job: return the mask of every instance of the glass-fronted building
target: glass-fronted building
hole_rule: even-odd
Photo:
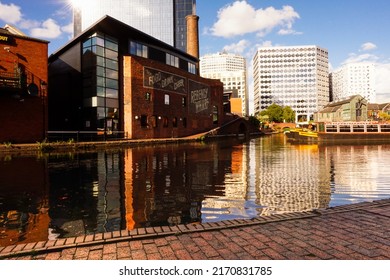
[[[49,57],[49,127],[52,132],[67,132],[76,131],[91,135],[113,136],[135,139],[182,137],[210,130],[222,124],[223,116],[223,84],[218,80],[204,79],[198,75],[198,58],[192,56],[117,20],[109,16],[105,16],[61,49]]]
[[[74,36],[78,35],[106,15],[110,16],[125,23],[164,42],[180,49],[186,52],[186,15],[195,14],[196,0],[95,0],[93,1],[84,1],[74,7]]]

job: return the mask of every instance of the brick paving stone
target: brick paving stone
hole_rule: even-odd
[[[213,248],[209,246],[205,246],[201,248],[201,250],[205,256],[209,259],[213,258],[214,257],[218,257],[219,255],[218,251]]]
[[[218,250],[219,255],[223,258],[221,259],[228,260],[236,260],[238,259],[236,254],[235,254],[229,250],[227,249],[222,249]]]
[[[102,259],[105,260],[117,260],[117,256],[116,253],[111,253],[107,254],[103,254],[103,255]]]
[[[193,238],[193,241],[196,245],[201,247],[202,246],[207,246],[208,242],[207,244],[207,241],[202,238]]]
[[[179,251],[175,251],[175,256],[176,254],[177,259],[182,260],[191,260],[192,258],[190,253],[186,250],[177,250]]]
[[[88,257],[89,260],[102,260],[103,254],[102,250],[92,250],[94,251],[90,251]]]
[[[148,244],[144,245],[144,250],[147,254],[156,253],[158,252],[158,246],[157,248],[156,244],[152,243],[154,244]]]
[[[60,256],[59,260],[73,260],[73,254],[61,254],[61,258]],[[48,257],[44,258],[47,259],[47,258]]]
[[[94,240],[102,240],[103,238],[103,234],[102,233],[98,233],[94,235]]]
[[[131,250],[141,250],[143,247],[142,241],[136,240],[135,241],[131,241],[129,245],[130,245]]]
[[[74,248],[67,248],[63,250],[62,249],[62,254],[65,255],[74,255],[76,252],[77,248],[73,247]]]
[[[147,254],[147,260],[163,260],[161,255],[158,253],[150,253],[152,254]]]
[[[116,243],[117,247],[117,248],[124,247],[128,247],[129,245],[129,241],[120,241],[122,242],[118,242]]]
[[[107,232],[103,233],[103,239],[108,239],[112,238],[112,232]]]
[[[191,256],[193,260],[207,260],[207,259],[203,252],[199,251],[200,252],[192,253],[191,252]]]
[[[44,259],[47,260],[59,260],[61,257],[61,252],[52,252],[54,253],[47,254],[46,258]]]
[[[41,242],[37,242],[34,247],[34,249],[39,249],[44,248],[44,247],[46,243],[46,241],[39,241]]]
[[[75,258],[79,258],[88,257],[88,256],[90,249],[87,247],[79,247],[81,248],[76,248],[75,255],[74,253],[75,257]]]
[[[146,230],[146,234],[154,234],[155,233],[155,229],[153,227],[149,227],[144,230]]]
[[[103,245],[99,244],[98,245],[94,245],[89,247],[90,249],[90,251],[98,250],[102,250],[103,249]]]
[[[111,254],[116,252],[117,248],[116,244],[115,243],[113,244],[105,244],[103,247],[103,254]]]
[[[85,238],[84,242],[90,242],[94,240],[94,235],[86,235]]]
[[[82,236],[78,236],[75,241],[75,243],[83,243],[85,238],[85,237],[83,234]]]
[[[122,246],[117,248],[117,253],[118,259],[122,259],[131,257],[131,251],[129,246],[125,247],[126,246]]]
[[[160,254],[164,260],[171,260],[176,259],[175,253],[174,252],[170,246],[161,246],[163,247],[158,247],[158,250]]]
[[[147,259],[146,254],[144,250],[133,250],[135,251],[131,251],[131,256],[133,260],[145,260]]]
[[[183,249],[183,244],[178,240],[173,241],[169,242],[170,246],[174,251],[178,250]],[[206,242],[205,244],[207,244]]]
[[[314,247],[309,246],[304,249],[306,250],[311,254],[312,254],[319,259],[325,260],[330,259],[333,257],[324,251],[318,249]]]
[[[156,240],[155,238],[155,243],[157,247],[159,247],[168,245],[168,241],[164,238],[157,238]]]

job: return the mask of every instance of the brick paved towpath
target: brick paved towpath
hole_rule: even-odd
[[[235,220],[215,223],[183,225],[172,227],[158,227],[91,235],[65,239],[4,247],[0,247],[0,259],[17,260],[134,260],[207,260],[222,260],[263,259],[270,260],[341,259],[348,260],[375,259],[390,260],[390,199],[373,202],[366,202],[353,205],[336,207],[318,211],[290,214],[285,214],[246,220]]]

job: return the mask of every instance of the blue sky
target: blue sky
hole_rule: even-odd
[[[377,64],[377,86],[378,102],[383,100],[390,101],[390,38],[389,34],[390,18],[390,0],[329,0],[325,1],[303,0],[254,0],[240,1],[218,0],[197,0],[197,13],[200,17],[200,49],[201,55],[218,52],[223,50],[241,54],[247,58],[249,66],[258,46],[269,46],[316,45],[328,49],[331,69],[336,69],[344,63],[351,61],[369,61]],[[61,47],[72,37],[71,12],[69,0],[0,0],[0,26],[11,23],[29,35],[50,41],[49,54]]]

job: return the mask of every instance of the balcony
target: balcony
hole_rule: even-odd
[[[20,74],[14,73],[4,72],[0,72],[0,89],[13,90],[18,90],[22,88],[21,78]]]

